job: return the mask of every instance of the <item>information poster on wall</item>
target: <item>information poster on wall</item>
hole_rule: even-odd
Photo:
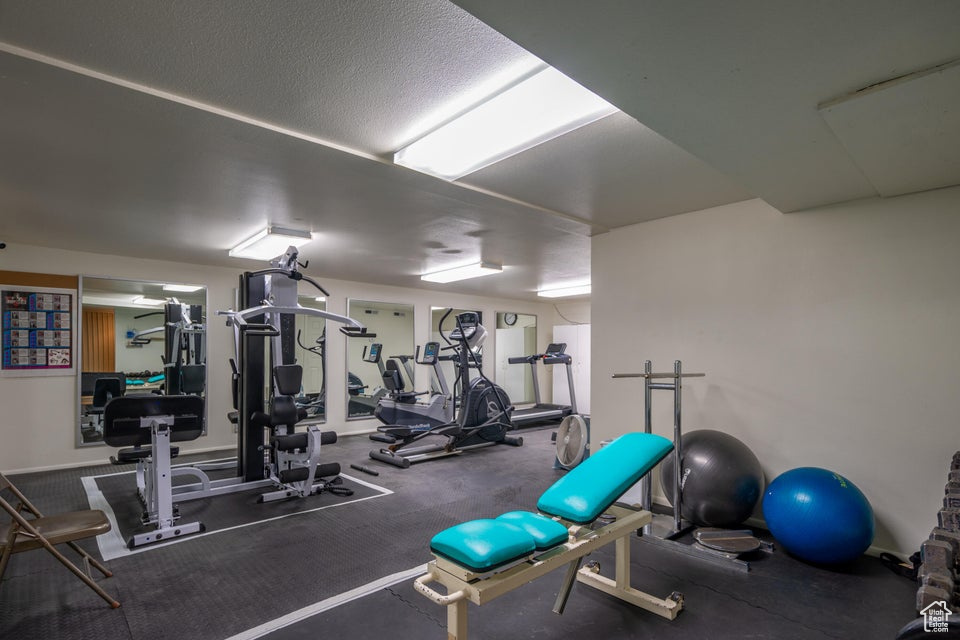
[[[22,287],[14,285],[0,288],[0,309],[2,316],[2,369],[3,375],[69,375],[75,373],[75,356],[74,333],[76,292],[71,290],[33,287]]]

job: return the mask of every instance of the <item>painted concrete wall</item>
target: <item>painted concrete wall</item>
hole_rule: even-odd
[[[785,215],[760,201],[750,201],[630,226],[593,238],[593,371],[593,441],[643,427],[640,380],[611,380],[613,372],[642,370],[643,360],[652,359],[655,370],[670,370],[678,358],[686,370],[706,372],[707,378],[689,381],[684,387],[683,406],[685,429],[707,428],[725,431],[744,441],[759,457],[769,480],[791,467],[821,466],[843,474],[861,488],[873,505],[877,524],[876,547],[908,552],[917,549],[935,523],[951,456],[960,443],[960,187],[889,199],[870,199]],[[654,392],[654,432],[672,434],[672,399],[667,392]]]

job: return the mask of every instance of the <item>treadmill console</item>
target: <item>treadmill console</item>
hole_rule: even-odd
[[[371,343],[364,353],[363,361],[371,363],[376,363],[380,361],[381,355],[382,344],[378,343]]]
[[[472,337],[479,325],[479,317],[477,313],[473,312],[465,312],[457,315],[457,326],[451,332],[449,337],[453,340],[460,340],[462,331],[462,337],[468,340]]]
[[[552,343],[548,345],[544,354],[545,357],[554,357],[565,354],[566,343]]]

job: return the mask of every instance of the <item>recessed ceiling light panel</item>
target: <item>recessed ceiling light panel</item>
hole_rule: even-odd
[[[569,297],[573,296],[591,294],[591,284],[579,285],[538,290],[538,296],[550,298]]]
[[[476,263],[424,274],[421,276],[421,280],[429,282],[442,283],[446,283],[499,273],[502,271],[502,266],[487,262]]]
[[[268,226],[253,236],[242,242],[229,251],[230,257],[236,257],[266,260],[282,255],[289,246],[299,247],[311,241],[313,235],[308,231],[291,229],[275,226]]]
[[[400,150],[394,156],[394,162],[448,180],[456,179],[614,113],[616,108],[553,68],[547,68],[493,96],[483,103]]]

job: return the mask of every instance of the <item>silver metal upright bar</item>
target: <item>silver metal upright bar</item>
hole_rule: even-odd
[[[647,374],[644,378],[644,395],[645,403],[644,412],[645,416],[644,427],[645,433],[652,433],[652,396],[651,379],[648,375],[652,373],[652,361],[646,360],[644,364],[644,373]],[[647,511],[652,511],[652,479],[650,474],[645,474],[642,479],[641,489],[642,501],[642,508]],[[650,525],[647,524],[643,533],[650,534]]]
[[[646,360],[643,373],[614,373],[612,378],[634,378],[639,377],[644,379],[644,430],[648,433],[652,433],[652,392],[656,390],[672,391],[674,395],[674,431],[673,435],[674,447],[674,462],[675,472],[672,482],[674,490],[672,529],[664,535],[670,540],[686,530],[682,521],[682,498],[681,494],[682,472],[681,460],[682,456],[682,379],[689,377],[705,377],[704,373],[683,373],[681,360],[675,361],[673,372],[652,372],[652,361]],[[641,479],[641,504],[646,511],[652,508],[652,489],[649,474]],[[650,535],[653,531],[654,522],[644,527],[644,535]],[[670,382],[655,382],[664,379],[671,380]]]
[[[678,533],[681,531],[682,495],[681,489],[682,481],[681,455],[682,443],[681,410],[682,378],[682,365],[680,360],[675,360],[674,372],[676,376],[674,383],[674,469],[674,531]]]

